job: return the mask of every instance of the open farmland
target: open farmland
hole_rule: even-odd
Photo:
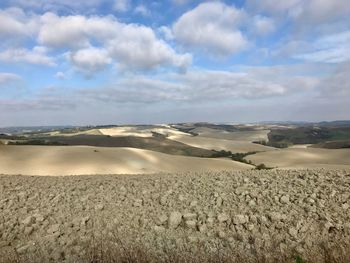
[[[172,262],[318,262],[349,262],[350,258],[350,207],[350,170],[273,171],[206,172],[196,173],[110,176],[42,177],[14,176],[0,176],[0,262]]]
[[[189,145],[193,147],[201,148],[211,150],[216,150],[218,151],[223,150],[230,151],[233,153],[255,152],[264,151],[270,151],[275,149],[275,148],[262,145],[250,142],[246,140],[229,140],[213,138],[203,136],[199,135],[198,136],[182,135],[176,135],[168,137],[169,139],[183,143]]]

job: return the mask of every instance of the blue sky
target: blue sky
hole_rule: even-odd
[[[199,121],[222,122],[256,122],[270,120],[296,120],[309,121],[350,119],[350,5],[342,0],[260,0],[216,1],[174,0],[151,1],[115,0],[3,0],[0,5],[0,126],[76,124],[162,123]]]

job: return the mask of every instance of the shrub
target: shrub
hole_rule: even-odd
[[[254,169],[259,170],[266,170],[273,169],[273,167],[269,167],[262,163],[263,164],[256,165],[256,168]]]

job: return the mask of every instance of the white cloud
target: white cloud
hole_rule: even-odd
[[[141,4],[137,6],[136,6],[134,10],[135,13],[138,14],[139,14],[146,17],[146,16],[150,16],[151,14],[150,10],[145,6],[146,5]]]
[[[337,63],[348,61],[350,60],[350,31],[344,31],[346,32],[341,32],[316,39],[311,45],[311,50],[308,52],[296,55],[294,55],[294,58],[314,62]]]
[[[302,1],[300,0],[299,4],[296,8],[300,10],[299,12],[297,11],[294,18],[310,22],[311,23],[321,23],[331,21],[335,19],[343,18],[345,16],[350,17],[350,6],[348,2],[343,0],[316,0]]]
[[[258,15],[256,16],[254,16],[253,21],[254,27],[254,31],[259,35],[265,35],[273,32],[274,30],[275,32],[275,23],[273,19],[266,17]]]
[[[7,85],[11,85],[11,84],[20,80],[21,80],[21,77],[19,75],[11,73],[4,73],[0,72],[0,88],[2,87],[6,87]]]
[[[350,6],[348,2],[343,0],[307,0],[309,1],[301,0],[285,0],[281,1],[269,0],[248,0],[247,3],[248,8],[258,11],[268,12],[267,13],[279,15],[286,16],[293,19],[298,23],[304,26],[306,22],[312,24],[331,22],[334,20],[350,16]]]
[[[162,34],[165,39],[169,41],[174,39],[174,36],[172,31],[171,28],[170,28],[166,26],[161,26],[158,30],[160,34]]]
[[[156,78],[150,78],[140,75],[135,75],[122,79],[110,87],[82,90],[81,94],[95,100],[116,103],[140,103],[173,102],[185,104],[197,103],[206,104],[214,101],[217,103],[238,99],[256,100],[261,99],[268,99],[272,97],[287,97],[291,95],[315,90],[320,81],[317,78],[304,76],[300,73],[296,72],[294,68],[284,67],[259,67],[255,68],[246,68],[239,72],[207,70],[194,70],[190,71],[185,74],[161,74]],[[278,72],[278,77],[273,76]]]
[[[106,50],[102,49],[94,48],[90,47],[92,48],[83,49],[70,53],[69,58],[72,64],[80,71],[88,75],[92,75],[97,72],[102,70],[103,69],[108,65],[112,63],[112,59],[109,56]]]
[[[348,105],[350,105],[350,76],[349,71],[350,73],[350,62],[346,62],[348,63],[341,63],[336,69],[336,70],[323,79],[321,83],[320,84],[320,94],[325,97],[332,100],[335,98],[342,98],[347,100],[348,101]]]
[[[0,84],[4,84],[9,82],[16,81],[21,79],[21,77],[16,74],[10,73],[8,73],[0,72]]]
[[[55,78],[60,79],[58,80],[62,80],[66,79],[66,74],[62,72],[58,72],[55,74]]]
[[[227,56],[240,51],[246,47],[248,43],[241,31],[237,28],[244,15],[242,11],[235,8],[235,7],[226,5],[220,2],[210,2],[206,3],[203,3],[192,10],[182,15],[173,27],[173,32],[176,39],[185,46],[202,49],[216,55]]]
[[[130,1],[128,0],[114,0],[114,6],[113,4],[114,10],[121,12],[125,12],[129,10],[130,8]]]
[[[72,11],[72,9],[78,10],[78,9],[86,11],[86,9],[92,9],[98,7],[102,4],[107,2],[110,0],[74,0],[76,1],[68,0],[7,0],[10,6],[18,6],[22,7],[26,9],[30,8],[33,9],[47,11],[56,11],[61,10],[68,11]]]
[[[3,61],[9,63],[19,63],[23,62],[25,63],[41,65],[54,66],[56,65],[53,58],[46,55],[46,49],[41,47],[36,47],[32,50],[24,49],[25,48],[15,49],[8,49],[2,52],[0,52],[0,61]]]
[[[246,5],[250,8],[259,11],[264,11],[270,13],[278,13],[285,12],[296,6],[301,0],[285,0],[281,1],[271,0],[246,0]]]
[[[9,37],[29,37],[33,35],[37,31],[38,25],[38,20],[36,16],[27,16],[21,9],[15,8],[8,8],[10,9],[0,10],[0,36],[2,37],[2,41],[7,41]]]
[[[173,66],[185,70],[191,62],[191,56],[188,54],[179,54],[169,45],[164,41],[158,38],[152,29],[143,25],[121,23],[110,16],[104,17],[64,16],[61,17],[51,13],[46,13],[41,19],[43,23],[39,33],[38,40],[40,44],[53,48],[72,50],[73,54],[83,55],[84,62],[77,58],[73,59],[75,65],[79,65],[79,69],[86,65],[89,72],[94,69],[98,70],[107,63],[107,57],[114,60],[121,68],[126,69],[146,70],[156,68],[160,66]],[[103,59],[99,59],[97,65],[92,61],[90,65],[87,61],[87,57],[96,56],[96,49],[90,50],[82,53],[78,50],[85,49],[89,49],[92,45],[92,43],[97,44],[96,48],[101,48],[106,50],[103,55]],[[98,58],[102,58],[101,53]]]
[[[90,24],[94,22],[95,18],[87,19],[83,16],[74,16],[60,17],[55,14],[51,13],[45,13],[41,18],[42,25],[38,37],[38,42],[43,45],[50,47],[57,48],[74,48],[81,47],[89,45],[89,37],[88,33]]]
[[[158,67],[160,65],[171,65],[185,70],[191,62],[191,55],[187,54],[178,54],[165,42],[157,38],[153,30],[148,27],[130,24],[131,25],[123,25],[116,36],[107,43],[107,48],[114,59],[124,67],[130,67],[136,69],[150,69]]]

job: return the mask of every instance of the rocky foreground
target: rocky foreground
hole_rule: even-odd
[[[291,171],[268,170],[270,171],[247,171],[237,172],[112,176],[42,177],[10,176],[0,176],[0,262],[37,262],[98,262],[118,260],[110,255],[117,251],[124,251],[125,262],[137,261],[141,262],[152,261],[179,262],[181,257],[187,256],[188,262],[204,261],[203,256],[208,258],[212,255],[219,261],[283,262],[350,262],[350,171],[333,171],[319,170]],[[142,249],[142,260],[137,260]],[[137,247],[137,256],[133,258]]]

